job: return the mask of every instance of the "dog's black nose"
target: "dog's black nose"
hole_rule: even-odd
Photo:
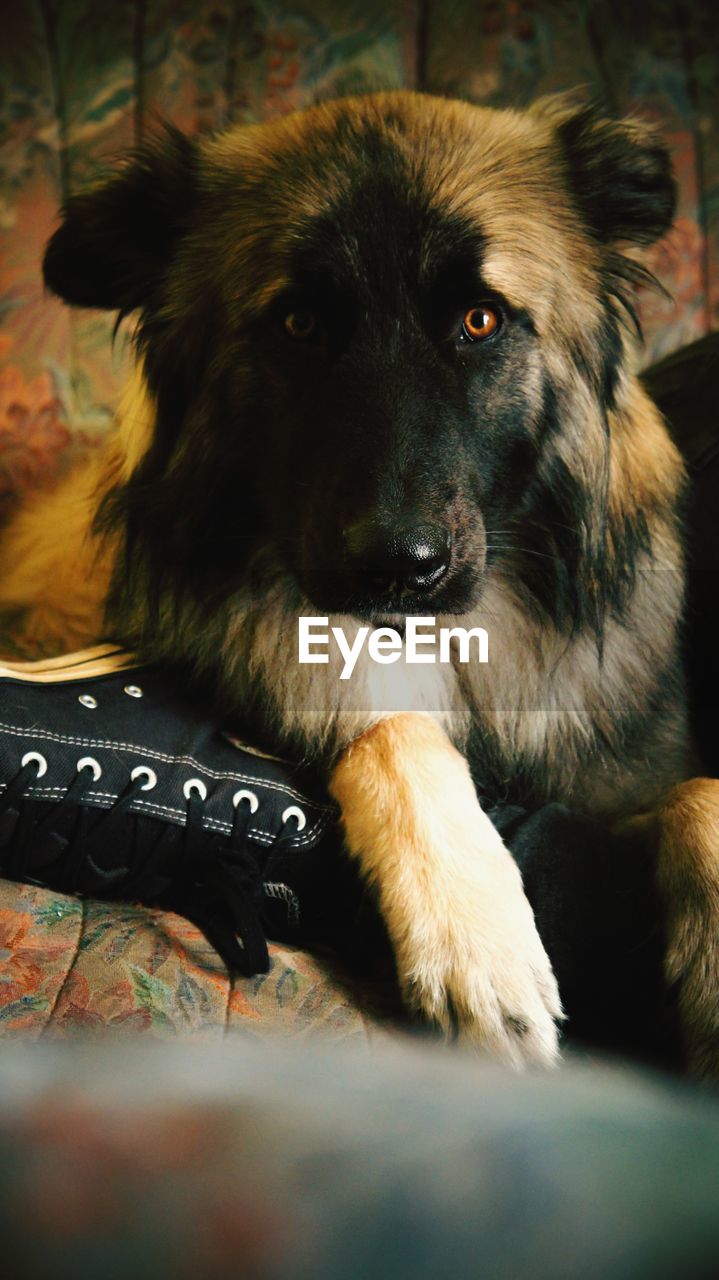
[[[343,533],[347,554],[356,572],[361,575],[373,589],[385,592],[393,588],[406,591],[424,591],[435,585],[447,571],[451,557],[451,535],[449,530],[430,524],[389,526],[370,520],[364,520],[348,527]]]

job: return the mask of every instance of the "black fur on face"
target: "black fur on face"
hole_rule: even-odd
[[[321,612],[344,612],[375,620],[415,613],[463,613],[475,608],[491,570],[512,571],[531,601],[561,625],[601,627],[606,607],[619,611],[631,585],[634,560],[649,536],[641,510],[617,523],[609,508],[609,416],[617,407],[627,339],[628,285],[638,273],[621,246],[654,240],[670,224],[673,196],[666,152],[640,128],[601,120],[589,109],[553,102],[520,117],[406,94],[345,101],[197,145],[171,131],[102,189],[71,201],[44,260],[47,284],[72,303],[139,311],[138,343],[157,413],[153,442],[131,480],[110,494],[101,514],[106,528],[122,528],[127,557],[114,594],[119,616],[134,591],[150,606],[189,594],[209,608],[241,589],[267,555],[295,578],[299,597]],[[385,531],[431,527],[445,534],[452,553],[439,580],[414,586],[367,572],[349,552],[349,531],[366,525]],[[486,311],[498,321],[491,335],[473,340],[463,320]]]

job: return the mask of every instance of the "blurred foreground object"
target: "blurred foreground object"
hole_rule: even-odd
[[[512,1280],[710,1280],[719,1256],[719,1104],[650,1076],[599,1068],[568,1067],[551,1075],[516,1077],[473,1058],[417,1045],[375,1052],[282,1043],[259,1045],[237,1039],[221,1047],[95,1044],[12,1046],[5,1051],[0,1069],[0,1195],[5,1280],[96,1280],[239,1276],[268,1280],[357,1280],[361,1277]]]

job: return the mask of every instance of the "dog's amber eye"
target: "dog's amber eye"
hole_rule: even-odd
[[[288,336],[296,341],[306,341],[316,334],[318,326],[317,318],[313,312],[308,309],[299,309],[287,314],[284,319],[284,329]]]
[[[496,311],[485,305],[476,305],[467,310],[463,317],[462,328],[462,337],[472,342],[481,341],[490,337],[496,332],[499,326],[499,317]]]

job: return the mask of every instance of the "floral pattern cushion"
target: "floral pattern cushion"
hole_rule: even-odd
[[[229,979],[225,966],[197,928],[182,917],[134,905],[81,900],[37,887],[0,880],[0,1036],[63,1037],[79,1032],[123,1035],[140,1033],[164,1040],[185,1034],[214,1042],[237,1030],[257,1037],[277,1031],[297,1037],[320,1035],[328,1040],[369,1039],[389,1033],[391,1006],[382,990],[351,982],[333,963],[286,945],[272,944],[270,973],[250,979]]]

